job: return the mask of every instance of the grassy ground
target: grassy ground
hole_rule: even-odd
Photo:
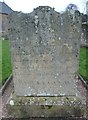
[[[8,40],[5,40],[1,41],[0,39],[0,85],[2,81],[2,84],[4,84],[5,80],[8,78],[12,71],[11,66],[11,59],[9,49],[9,44]],[[80,53],[80,59],[79,68],[79,72],[88,83],[88,73],[87,75],[88,67],[88,61],[87,63],[88,59],[87,57],[88,55],[88,49],[84,48],[81,48]]]
[[[80,75],[87,81],[88,84],[88,48],[81,48],[80,51],[80,57],[79,70]]]
[[[0,39],[0,88],[2,84],[2,41]]]
[[[8,78],[12,71],[11,66],[11,58],[9,48],[9,44],[8,40],[3,40],[2,43],[2,84],[4,84],[5,80]]]

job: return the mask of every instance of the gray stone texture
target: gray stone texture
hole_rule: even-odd
[[[59,117],[62,117],[62,119],[71,117],[72,118],[85,118],[85,115],[86,111],[85,106],[83,106],[80,99],[74,96],[62,97],[18,97],[14,94],[12,94],[11,97],[8,102],[7,105],[8,113],[12,116],[10,117],[17,118],[22,118],[39,117],[45,118],[48,117],[46,118],[54,117],[58,117],[59,120]]]
[[[9,17],[9,35],[11,43],[11,49],[13,68],[13,77],[15,90],[15,94],[18,96],[77,96],[79,93],[77,89],[76,82],[79,63],[79,54],[81,30],[81,24],[80,13],[76,12],[72,13],[69,11],[61,14],[57,12],[52,8],[47,6],[41,6],[37,8],[32,12],[28,14],[26,14],[19,12],[13,12]]]

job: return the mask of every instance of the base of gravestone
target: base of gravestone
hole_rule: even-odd
[[[38,117],[61,117],[65,118],[66,117],[70,117],[74,118],[76,117],[80,118],[85,117],[85,112],[86,114],[85,109],[86,111],[85,105],[83,105],[80,99],[75,96],[68,96],[58,97],[60,96],[56,97],[29,97],[23,96],[25,97],[19,97],[17,96],[13,93],[8,101],[6,105],[8,112],[8,114],[14,118],[21,118]]]

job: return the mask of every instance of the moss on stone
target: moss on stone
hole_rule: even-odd
[[[62,117],[62,116],[66,117],[71,116],[76,117],[80,117],[84,116],[85,112],[85,105],[83,104],[82,103],[79,98],[75,97],[76,96],[62,97],[18,97],[14,94],[13,94],[7,104],[7,107],[9,114],[15,117],[18,117],[19,119],[20,116],[25,117],[25,116],[34,117],[41,117],[41,115],[45,116],[46,117],[58,117],[56,116]],[[12,107],[10,104],[10,100],[13,100],[14,101],[14,105]],[[49,102],[52,101],[51,103]]]

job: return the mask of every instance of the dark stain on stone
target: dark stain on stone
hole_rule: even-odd
[[[49,104],[48,109],[51,109],[52,107],[52,105],[50,105]]]

